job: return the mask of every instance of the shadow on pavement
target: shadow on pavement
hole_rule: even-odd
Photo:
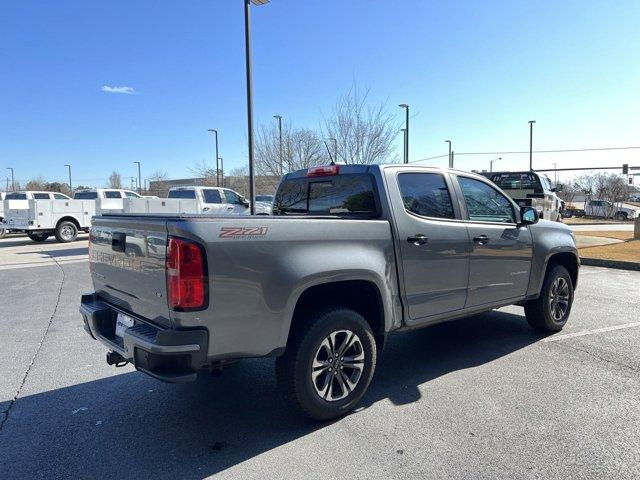
[[[0,435],[0,470],[2,478],[169,478],[202,479],[302,437],[328,425],[298,418],[280,399],[274,380],[272,359],[242,361],[218,379],[205,378],[188,385],[166,385],[135,371],[21,398],[16,403]],[[426,382],[451,372],[484,364],[525,347],[543,338],[531,330],[522,316],[499,312],[487,314],[391,337],[381,358],[372,385],[363,403],[364,409],[387,397],[396,405],[419,401]]]
[[[44,245],[48,245],[58,243],[54,236],[49,237],[45,242],[35,242],[25,236],[19,237],[7,237],[0,241],[0,248],[5,247],[32,246]],[[79,235],[76,241],[79,242],[88,240],[88,234]]]
[[[73,248],[57,249],[53,249],[38,251],[26,251],[16,252],[17,255],[31,255],[35,254],[44,255],[54,258],[83,255],[88,255],[88,246],[84,247]]]

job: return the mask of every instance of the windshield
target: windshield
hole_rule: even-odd
[[[347,174],[332,177],[298,178],[283,181],[279,188],[274,201],[274,215],[303,214],[322,215],[358,216],[371,217],[377,215],[377,210],[372,179],[369,174]]]

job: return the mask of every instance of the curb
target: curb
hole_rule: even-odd
[[[580,260],[581,265],[594,266],[602,267],[636,271],[640,271],[640,263],[623,261],[602,259],[591,258],[587,258],[581,257]]]

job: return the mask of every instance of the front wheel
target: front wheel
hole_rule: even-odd
[[[615,218],[616,220],[625,221],[628,219],[628,216],[626,212],[617,212],[615,216]]]
[[[540,295],[537,299],[529,301],[525,303],[525,313],[527,320],[532,327],[547,332],[556,332],[561,330],[568,320],[570,313],[574,296],[573,283],[568,271],[564,266],[556,265],[547,271]]]
[[[0,223],[0,239],[4,238],[6,236],[7,232],[7,231],[4,226]]]
[[[303,414],[317,420],[326,420],[344,415],[355,408],[367,390],[374,373],[377,354],[375,340],[370,326],[360,314],[350,309],[335,307],[314,315],[307,319],[300,319],[289,341],[285,354],[276,360],[276,375],[279,388],[287,401]]]

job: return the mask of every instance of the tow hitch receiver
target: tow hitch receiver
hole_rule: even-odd
[[[110,351],[112,352],[107,352],[106,356],[106,360],[109,366],[110,365],[114,365],[117,367],[124,367],[128,362],[123,356],[116,352]]]

